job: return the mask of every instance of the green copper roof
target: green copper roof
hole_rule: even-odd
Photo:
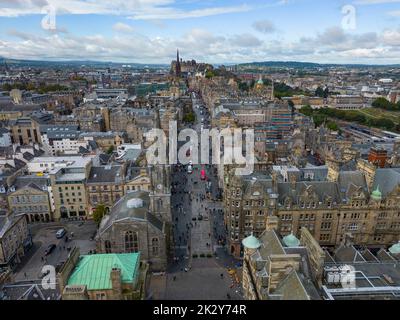
[[[373,191],[371,195],[372,199],[377,200],[381,200],[382,198],[382,193],[380,192],[379,185],[378,185],[376,190]]]
[[[129,253],[127,254],[98,254],[81,256],[80,260],[73,272],[68,281],[68,285],[86,285],[88,290],[104,290],[112,288],[110,274],[113,268],[117,267],[121,269],[122,283],[133,283],[138,275],[138,271],[140,259],[140,253]]]
[[[258,81],[256,82],[259,84],[263,85],[264,83],[261,77],[260,77]]]
[[[400,242],[399,242],[395,244],[389,248],[389,252],[393,254],[400,254]]]
[[[258,249],[261,245],[260,241],[255,237],[252,235],[242,240],[242,243],[245,248],[252,249]]]
[[[298,247],[300,245],[300,241],[292,234],[291,234],[284,237],[283,236],[283,240],[284,244],[288,247]]]

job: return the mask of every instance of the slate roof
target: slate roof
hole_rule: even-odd
[[[369,192],[365,177],[363,173],[359,171],[344,171],[339,173],[338,182],[339,191],[341,196],[342,200],[348,200],[351,195],[358,190],[362,191],[367,197]]]
[[[50,183],[50,181],[48,177],[42,176],[42,177],[34,175],[29,175],[25,176],[17,176],[13,184],[16,190],[20,189],[26,186],[36,187],[37,188],[41,190],[45,187],[47,187]]]
[[[110,215],[104,217],[100,225],[99,230],[99,234],[101,234],[107,230],[114,223],[120,221],[148,221],[152,225],[161,231],[163,230],[163,222],[149,212],[150,201],[150,197],[148,192],[142,191],[135,191],[127,194],[116,203],[112,209]],[[143,206],[138,208],[128,208],[128,202],[133,199],[141,199],[143,202]]]
[[[279,283],[279,285],[273,294],[275,295],[279,295],[281,300],[310,300],[310,296],[308,295],[306,290],[298,274],[294,269],[289,274],[284,280]]]
[[[0,299],[7,300],[58,300],[62,297],[60,296],[58,283],[55,289],[43,289],[41,283],[41,279],[36,281],[24,281],[12,284],[7,284],[2,287],[0,291]]]
[[[307,249],[302,247],[292,248],[284,248],[281,240],[274,230],[269,231],[264,231],[259,238],[261,244],[260,248],[253,253],[251,257],[256,266],[257,272],[256,277],[267,277],[270,263],[270,256],[275,255],[298,254],[302,257],[299,271],[293,270],[283,280],[279,282],[278,286],[274,291],[269,293],[269,299],[278,300],[302,300],[319,299],[319,294],[311,279],[309,272]]]
[[[376,190],[378,185],[383,197],[385,197],[395,189],[400,183],[400,168],[377,168],[374,180],[372,187],[372,190]]]
[[[290,182],[282,182],[278,183],[279,202],[284,204],[284,200],[288,197],[292,199],[292,202],[298,204],[299,202],[299,198],[306,189],[311,186],[318,197],[319,201],[324,202],[326,196],[332,197],[332,202],[338,202],[340,198],[338,192],[337,183],[328,181],[313,181],[307,182],[304,181],[300,182],[296,182],[293,188]]]
[[[120,165],[109,166],[105,165],[107,166],[92,166],[87,180],[87,183],[119,183],[123,177],[122,166]]]

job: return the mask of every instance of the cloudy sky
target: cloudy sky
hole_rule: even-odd
[[[230,63],[275,60],[282,60],[339,63],[371,63],[375,64],[400,63],[400,0],[204,0],[0,0],[0,57],[42,60],[67,60],[86,59],[102,61],[153,63],[169,63],[179,48],[183,58],[216,63]]]

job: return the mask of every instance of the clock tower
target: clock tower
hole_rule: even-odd
[[[170,205],[171,205],[170,169],[170,165],[155,165],[150,167],[150,181],[151,185],[150,198],[150,208],[154,215],[155,215],[163,221],[170,223],[172,222],[171,209]]]

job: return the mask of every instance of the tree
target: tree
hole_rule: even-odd
[[[196,118],[196,115],[192,112],[188,112],[190,113],[186,113],[183,118],[183,121],[187,123],[191,123],[195,122]]]
[[[323,88],[319,86],[316,90],[315,93],[316,96],[320,97],[324,97],[324,93],[325,93]]]
[[[93,213],[93,219],[97,224],[101,224],[100,223],[102,219],[106,214],[107,212],[106,208],[103,204],[99,204],[101,205],[98,205]]]
[[[381,97],[373,101],[372,105],[373,107],[388,110],[398,110],[400,109],[400,105],[399,103],[395,104],[396,103],[392,103],[385,98]]]
[[[322,125],[326,120],[326,116],[321,114],[318,114],[318,113],[313,116],[313,120],[316,127],[318,127]]]
[[[215,73],[211,70],[207,70],[205,76],[208,80],[209,79],[215,76]]]
[[[311,116],[313,114],[313,110],[311,106],[310,105],[306,105],[304,106],[299,110],[300,112],[301,113],[307,116]]]
[[[110,146],[107,151],[107,154],[111,155],[114,151],[114,146]]]
[[[327,99],[330,93],[328,87],[326,87],[324,91],[323,97],[326,99],[326,97]]]
[[[327,124],[327,128],[332,131],[339,131],[339,127],[337,123],[332,121],[329,121]]]

